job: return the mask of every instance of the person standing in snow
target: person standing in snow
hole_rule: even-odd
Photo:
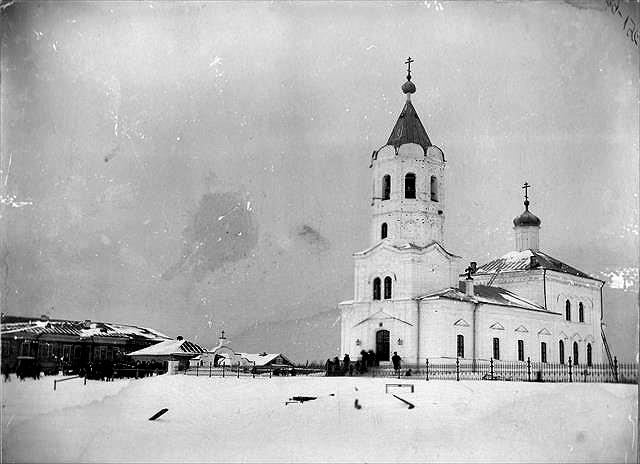
[[[341,367],[339,358],[336,355],[333,360],[334,372],[336,376],[342,375],[341,374]]]
[[[326,372],[326,376],[331,376],[332,374],[332,361],[329,359],[328,358],[325,364]]]
[[[348,372],[350,376],[352,371],[351,362],[350,358],[348,354],[345,354],[343,360],[343,367],[345,374],[345,376]]]
[[[392,357],[392,361],[395,372],[398,374],[400,369],[401,363],[401,357],[396,353],[398,352],[394,352],[394,354]]]

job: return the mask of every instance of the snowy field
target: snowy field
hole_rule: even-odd
[[[62,383],[53,392],[53,377],[2,384],[2,462],[400,462],[468,461],[513,462],[636,462],[637,453],[637,386],[602,384],[542,384],[517,382],[400,380],[415,385],[415,393],[403,388],[385,393],[385,385],[394,379],[348,377],[222,378],[167,376],[106,382],[73,380]],[[285,401],[294,395],[317,396],[317,400],[285,405]],[[163,407],[170,410],[155,422],[147,419]],[[390,393],[411,401],[416,408],[410,409]],[[354,408],[356,398],[362,409]]]

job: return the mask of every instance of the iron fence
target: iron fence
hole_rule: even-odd
[[[427,359],[423,365],[405,364],[398,370],[388,366],[369,367],[366,372],[354,375],[367,375],[375,377],[421,377],[426,380],[435,379],[462,380],[486,380],[556,382],[589,382],[612,383],[638,383],[638,363],[618,363],[616,358],[612,364],[604,363],[584,364],[574,365],[569,357],[567,364],[559,364],[536,362],[532,362],[529,358],[525,361],[471,360],[459,359],[440,359],[433,361]]]

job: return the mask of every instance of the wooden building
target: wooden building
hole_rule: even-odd
[[[39,318],[2,315],[0,332],[2,363],[3,369],[14,370],[19,356],[34,357],[45,371],[55,372],[59,369],[84,366],[91,362],[107,360],[116,362],[126,354],[169,339],[169,337],[153,329],[116,323],[51,319],[44,315]]]

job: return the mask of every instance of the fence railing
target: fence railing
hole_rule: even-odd
[[[217,377],[253,377],[291,376],[302,375],[324,375],[325,370],[321,368],[305,366],[276,367],[268,366],[261,367],[252,365],[244,366],[215,366],[211,365],[193,366],[180,370],[179,373],[184,375]]]
[[[555,382],[590,382],[613,383],[638,383],[638,363],[620,363],[614,358],[613,368],[607,363],[595,363],[591,365],[582,364],[578,365],[573,364],[570,357],[566,364],[559,364],[536,362],[532,362],[528,357],[526,361],[471,360],[457,358],[457,359],[442,359],[431,361],[427,359],[423,365],[407,364],[403,365],[401,369],[397,370],[392,367],[369,367],[366,372],[354,375],[363,375],[398,378],[405,376],[422,377],[426,380],[435,379],[468,380],[489,380]]]

